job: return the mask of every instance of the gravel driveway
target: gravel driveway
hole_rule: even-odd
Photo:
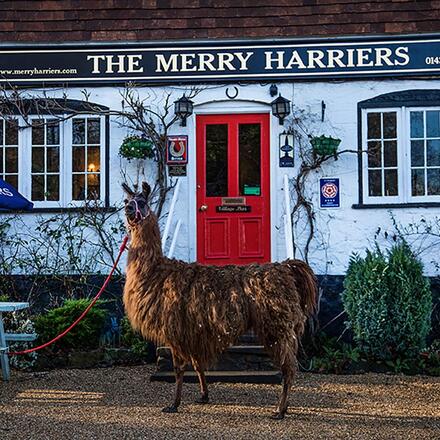
[[[191,404],[199,392],[195,384],[184,384],[184,398],[180,414],[164,414],[159,410],[171,400],[173,385],[160,383],[149,383],[152,366],[86,370],[61,370],[36,374],[14,373],[10,383],[0,383],[0,439],[205,439],[408,439],[440,439],[440,378],[422,377],[404,377],[372,374],[353,376],[299,374],[292,392],[289,414],[284,421],[272,421],[269,417],[277,398],[279,386],[255,385],[210,384],[212,404],[205,406]]]

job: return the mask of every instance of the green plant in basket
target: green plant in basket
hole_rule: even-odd
[[[329,155],[334,155],[337,151],[339,144],[341,143],[341,139],[333,138],[329,136],[322,135],[318,137],[313,137],[309,140],[313,148],[314,153],[322,156]]]
[[[153,143],[149,140],[141,136],[135,135],[125,137],[120,147],[119,151],[119,155],[129,160],[136,159],[146,159],[154,157],[153,147]]]

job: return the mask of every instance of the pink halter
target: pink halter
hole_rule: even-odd
[[[138,222],[142,221],[150,215],[150,209],[148,212],[145,216],[143,216],[139,208],[138,203],[135,198],[133,201],[135,205],[136,209],[135,216],[135,221]]]

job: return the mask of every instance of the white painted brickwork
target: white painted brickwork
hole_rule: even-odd
[[[331,161],[326,163],[320,172],[312,174],[308,184],[308,192],[312,194],[316,212],[316,234],[310,250],[309,261],[318,274],[344,274],[351,252],[364,252],[366,247],[372,248],[377,227],[384,229],[391,227],[389,210],[382,209],[354,210],[351,205],[358,203],[358,160],[356,155],[348,154],[341,157],[337,162]],[[410,89],[440,89],[440,80],[385,80],[380,81],[314,82],[302,82],[277,84],[281,94],[292,101],[296,107],[321,116],[321,100],[326,103],[325,124],[317,123],[315,135],[325,134],[342,139],[340,149],[358,149],[357,102],[386,93]],[[174,125],[170,134],[186,134],[189,138],[189,152],[188,175],[182,178],[179,198],[176,205],[176,218],[183,220],[174,256],[192,262],[196,257],[196,211],[195,188],[196,184],[195,149],[195,115],[188,119],[186,127],[180,127],[178,123]],[[209,113],[233,113],[270,112],[269,104],[273,98],[269,94],[269,84],[238,86],[238,97],[232,101],[225,94],[226,86],[209,86],[194,99],[194,114]],[[282,217],[284,213],[283,176],[286,172],[291,177],[296,176],[299,159],[295,157],[295,168],[278,168],[278,137],[284,128],[275,117],[271,116],[271,211],[272,259],[276,261],[285,259],[285,248]],[[118,154],[118,149],[127,131],[120,126],[123,121],[112,118],[110,130],[110,205],[121,206],[124,197],[120,185],[121,179],[120,170],[121,160]],[[339,177],[341,185],[341,207],[337,209],[319,209],[318,183],[319,177]],[[89,87],[90,101],[121,110],[120,88],[103,87],[93,89]],[[405,224],[419,220],[423,216],[428,219],[433,218],[440,213],[439,208],[393,209],[394,215],[398,222]],[[154,89],[139,89],[140,96],[150,94],[159,108],[165,93],[171,91],[175,100],[184,93],[184,87],[174,87],[170,89],[158,87]],[[434,256],[428,254],[424,259],[427,275],[434,275],[435,271],[430,262]],[[84,99],[80,89],[66,89],[69,99]],[[306,240],[299,224],[296,233],[299,242]],[[32,222],[32,215],[27,215],[28,222]]]

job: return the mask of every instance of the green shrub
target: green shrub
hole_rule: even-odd
[[[121,343],[125,346],[129,348],[138,356],[142,358],[146,358],[146,360],[150,360],[154,359],[154,348],[152,343],[145,340],[142,336],[135,332],[133,330],[127,317],[124,317],[121,321]]]
[[[52,339],[61,333],[73,323],[90,304],[90,300],[86,299],[81,299],[77,300],[66,300],[63,306],[51,310],[45,314],[34,317],[35,327],[38,336],[38,343],[44,343]],[[98,301],[85,317],[74,329],[53,345],[60,349],[78,349],[82,350],[89,349],[94,349],[99,347],[100,336],[105,322],[107,312],[99,307],[104,302]]]
[[[354,348],[349,344],[339,341],[337,338],[328,336],[322,332],[317,334],[315,341],[317,349],[316,353],[311,359],[311,369],[316,372],[330,374],[342,374],[354,363],[358,362],[360,358],[359,348]]]
[[[366,257],[352,256],[344,283],[344,291],[342,297],[345,310],[348,316],[347,324],[352,331],[356,342],[361,351],[371,358],[385,360],[416,356],[426,344],[426,339],[431,326],[432,296],[428,280],[423,275],[423,267],[421,263],[414,255],[406,243],[402,241],[385,254],[378,249],[373,252],[367,251]]]

